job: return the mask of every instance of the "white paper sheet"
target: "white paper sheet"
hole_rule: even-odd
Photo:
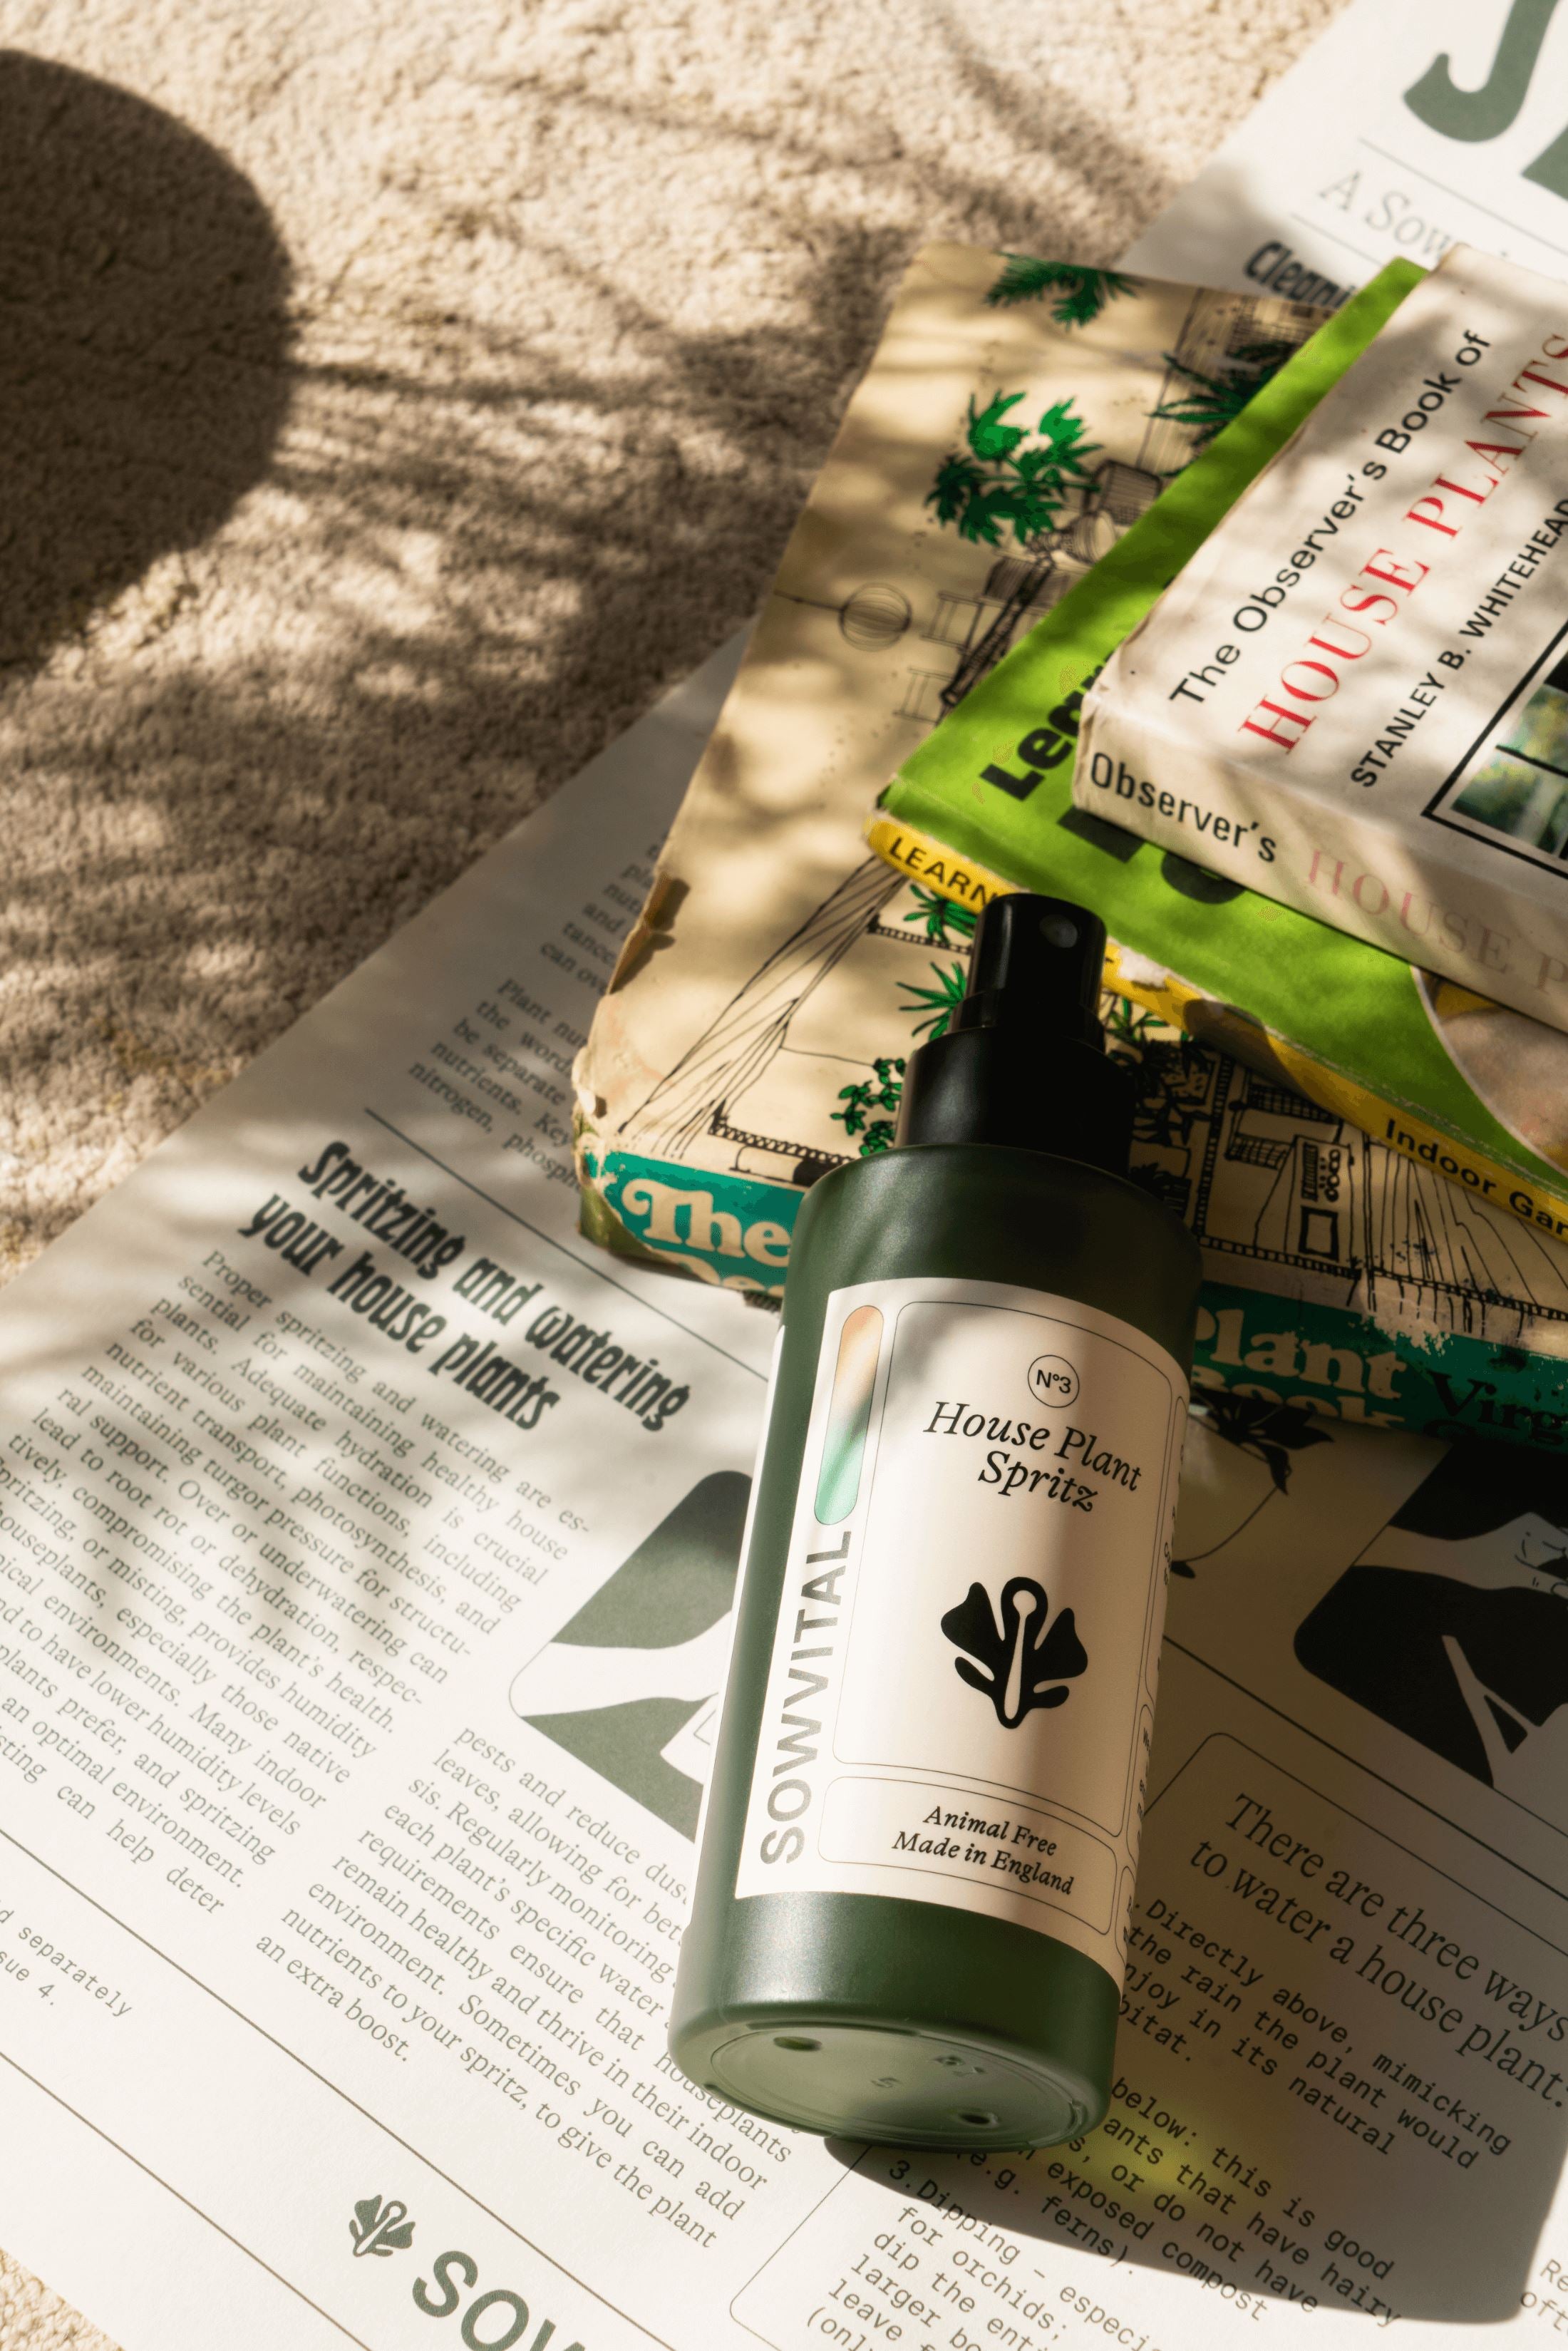
[[[1396,256],[1430,267],[1451,242],[1462,241],[1554,276],[1568,276],[1568,10],[1546,0],[1354,0],[1326,33],[1268,92],[1241,127],[1124,257],[1129,269],[1245,290],[1265,289],[1305,301],[1338,301]]]

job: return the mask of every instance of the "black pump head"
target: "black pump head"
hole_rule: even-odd
[[[994,898],[982,913],[977,931],[967,987],[946,1034],[917,1049],[906,1070],[897,1144],[986,1143],[1047,1151],[1124,1174],[1128,1164],[1134,1093],[1130,1072],[1106,1058],[1097,1008],[1107,935],[1098,916],[1068,900],[1021,893]]]
[[[977,929],[966,995],[950,1025],[956,1030],[1026,1023],[1039,1034],[1103,1049],[1103,1040],[1097,1011],[1107,934],[1099,917],[1070,902],[1025,893],[994,898],[982,912]]]

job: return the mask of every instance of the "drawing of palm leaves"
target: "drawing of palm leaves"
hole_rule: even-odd
[[[1134,1107],[1134,1134],[1139,1142],[1160,1147],[1172,1148],[1188,1142],[1194,1109],[1186,1086],[1194,1059],[1194,1040],[1184,1033],[1174,1044],[1137,1040],[1141,1049],[1131,1060],[1136,1090]],[[1134,1042],[1130,1027],[1118,1032],[1123,1043]]]
[[[1091,323],[1114,298],[1134,292],[1134,280],[1116,272],[1009,253],[1003,256],[1005,266],[985,298],[988,307],[1009,307],[1054,295],[1051,314],[1055,323],[1068,329]]]
[[[1293,340],[1274,339],[1240,347],[1220,374],[1209,376],[1182,362],[1172,353],[1165,354],[1167,364],[1197,389],[1172,402],[1162,402],[1149,413],[1155,419],[1177,422],[1194,429],[1194,455],[1204,448],[1235,418],[1298,347]]]
[[[916,908],[903,916],[904,923],[922,925],[928,941],[938,947],[971,943],[977,921],[977,910],[940,896],[939,893],[914,883],[913,890]]]
[[[1121,1050],[1130,1060],[1140,1060],[1145,1048],[1160,1034],[1166,1025],[1153,1010],[1138,1007],[1125,996],[1116,995],[1102,998],[1101,1019],[1107,1036],[1108,1050]]]
[[[1223,1389],[1195,1385],[1194,1399],[1205,1411],[1218,1437],[1268,1466],[1275,1491],[1288,1489],[1292,1465],[1291,1456],[1302,1448],[1329,1441],[1329,1434],[1307,1406],[1234,1394]]]
[[[962,1654],[954,1662],[960,1679],[989,1698],[1000,1725],[1015,1729],[1031,1710],[1058,1708],[1071,1695],[1065,1684],[1086,1670],[1088,1656],[1077,1635],[1072,1608],[1062,1609],[1050,1624],[1050,1601],[1041,1587],[1030,1578],[1012,1578],[1004,1587],[995,1614],[986,1587],[974,1583],[963,1601],[941,1617],[941,1631]]]
[[[407,2218],[407,2206],[397,2198],[384,2203],[378,2195],[357,2201],[349,2227],[355,2258],[370,2255],[388,2257],[395,2251],[407,2249],[413,2241],[414,2223]]]
[[[924,1008],[923,1017],[915,1019],[915,1033],[934,1040],[946,1034],[957,1006],[965,996],[967,981],[965,967],[957,962],[945,968],[934,963],[930,967],[937,980],[936,987],[924,987],[907,980],[897,984],[911,1000],[902,1008],[911,1018]]]

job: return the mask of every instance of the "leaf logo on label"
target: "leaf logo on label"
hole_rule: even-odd
[[[349,2226],[354,2258],[369,2255],[387,2257],[412,2245],[415,2224],[407,2218],[407,2205],[394,2198],[385,2202],[377,2195],[357,2201]]]
[[[1086,1670],[1088,1656],[1075,1629],[1072,1608],[1061,1609],[1051,1623],[1050,1600],[1040,1585],[1030,1578],[1013,1578],[1004,1587],[996,1609],[984,1585],[973,1583],[963,1602],[942,1615],[941,1631],[964,1654],[954,1661],[958,1677],[990,1700],[1000,1725],[1016,1729],[1033,1709],[1059,1707],[1071,1695],[1065,1684]]]

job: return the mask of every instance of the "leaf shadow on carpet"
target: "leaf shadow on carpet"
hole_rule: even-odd
[[[4,448],[0,523],[0,676],[7,684],[162,556],[204,541],[267,469],[287,402],[288,262],[256,190],[221,153],[171,116],[122,90],[55,62],[0,50],[0,429]]]
[[[1130,223],[1101,217],[1075,162],[1056,218],[988,153],[988,92],[975,88],[962,152],[915,153],[863,108],[826,104],[809,131],[608,91],[574,94],[585,131],[674,154],[706,138],[731,154],[737,245],[766,260],[768,292],[732,323],[718,301],[696,322],[619,256],[574,233],[569,190],[543,222],[454,193],[411,270],[376,256],[300,292],[262,201],[229,162],[152,107],[61,68],[0,57],[0,184],[24,211],[22,339],[0,392],[20,432],[20,526],[0,607],[0,726],[25,747],[14,820],[48,846],[11,869],[13,1012],[3,1032],[14,1102],[43,1105],[0,1136],[19,1154],[12,1261],[18,1261],[361,959],[756,611],[910,254],[931,235],[1050,253],[1120,241]],[[1090,152],[1087,113],[1054,94],[1049,140]],[[556,96],[538,78],[489,96],[549,119]],[[71,1140],[68,1181],[37,1156],[37,1117]],[[680,187],[650,185],[649,239]],[[500,303],[464,261],[495,253]],[[1131,182],[1134,161],[1102,133],[1099,152]]]

